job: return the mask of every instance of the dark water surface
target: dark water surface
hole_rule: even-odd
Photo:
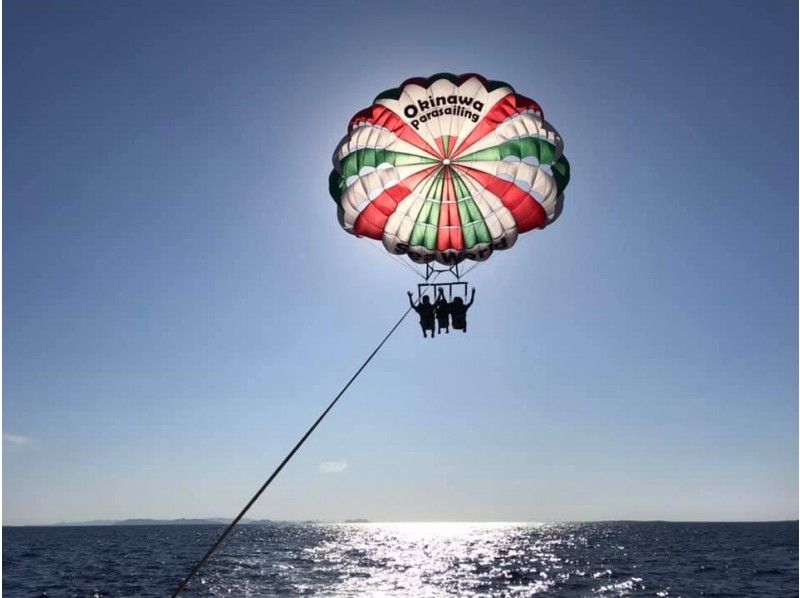
[[[313,594],[319,596],[643,596],[786,597],[798,595],[798,523],[648,523],[606,522],[559,524],[466,523],[296,524],[277,526],[244,526],[238,529],[184,595],[189,596],[263,596]],[[166,596],[221,531],[222,525],[185,526],[36,527],[3,529],[3,596]]]

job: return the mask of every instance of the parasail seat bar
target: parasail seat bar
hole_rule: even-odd
[[[463,297],[467,297],[468,286],[468,282],[445,282],[441,283],[420,283],[417,285],[418,289],[417,301],[421,301],[422,294],[427,292],[431,288],[433,292],[433,300],[435,300],[437,296],[439,287],[440,288],[446,287],[448,291],[448,299],[452,299],[453,295],[453,287],[463,287]]]

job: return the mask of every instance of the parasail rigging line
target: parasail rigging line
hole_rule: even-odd
[[[425,276],[418,270],[410,264],[403,259],[394,254],[389,253],[382,251],[375,245],[371,243],[366,244],[382,255],[388,257],[402,266],[408,269],[414,273],[421,278],[425,280]]]
[[[469,267],[466,271],[461,274],[461,278],[465,276],[474,269],[480,265],[481,265],[485,262],[477,262],[477,260],[474,264]]]
[[[414,307],[409,307],[375,348],[326,408],[262,485],[199,561],[193,567],[173,592],[170,598],[176,598],[185,588],[188,583],[198,572],[220,546],[229,534],[301,447],[348,389],[393,334],[408,315]]]

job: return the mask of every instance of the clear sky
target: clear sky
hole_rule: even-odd
[[[556,225],[522,238],[511,252],[499,253],[470,276],[478,292],[467,333],[424,342],[415,320],[407,321],[251,513],[251,517],[385,520],[766,519],[797,517],[797,270],[797,9],[795,2],[236,2],[10,2],[4,4],[3,189],[3,513],[6,524],[103,518],[233,516],[405,309],[405,292],[417,282],[411,273],[339,227],[327,187],[332,153],[351,115],[408,77],[444,71],[482,73],[536,99],[562,135],[573,170],[564,211]]]

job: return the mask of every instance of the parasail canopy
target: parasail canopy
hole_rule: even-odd
[[[448,266],[467,259],[483,261],[496,250],[513,247],[519,234],[548,226],[559,216],[569,176],[569,165],[563,154],[563,140],[553,126],[546,121],[540,106],[535,101],[516,93],[510,85],[473,74],[455,75],[446,73],[424,78],[408,79],[400,87],[380,93],[371,106],[357,113],[350,122],[347,133],[334,152],[329,191],[337,204],[340,224],[350,234],[383,241],[385,249],[394,254],[404,254],[417,263],[436,261]]]

